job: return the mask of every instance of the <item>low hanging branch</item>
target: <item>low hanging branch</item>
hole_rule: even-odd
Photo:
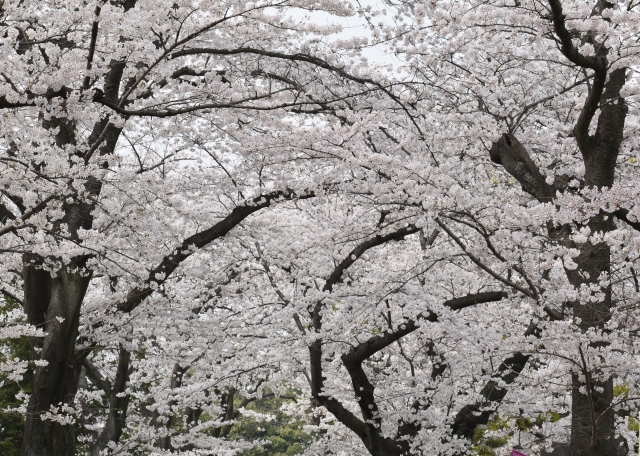
[[[496,374],[493,379],[489,380],[480,393],[480,399],[474,403],[465,406],[457,413],[455,418],[451,427],[453,435],[464,438],[469,439],[473,437],[475,430],[478,426],[487,424],[491,415],[496,411],[497,407],[506,395],[508,391],[507,389],[499,386],[499,381],[507,384],[511,384],[515,381],[526,365],[531,356],[517,352],[502,362],[498,368]],[[535,323],[531,323],[524,334],[525,337],[537,334],[539,330]]]

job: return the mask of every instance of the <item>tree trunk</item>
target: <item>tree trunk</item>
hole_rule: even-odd
[[[39,308],[42,303],[29,300],[42,298],[42,293],[35,293],[31,291],[45,288],[50,282],[50,293],[44,326],[45,334],[39,359],[46,360],[48,365],[35,368],[33,392],[28,403],[22,452],[23,456],[75,456],[75,433],[73,419],[60,420],[60,415],[53,420],[47,418],[46,414],[59,406],[72,403],[76,390],[77,378],[82,364],[75,357],[75,343],[78,333],[80,307],[91,277],[62,270],[58,271],[56,277],[46,277],[49,273],[35,273],[31,271],[25,275],[25,291],[30,290],[25,296],[25,309]],[[72,262],[69,269],[81,266]]]
[[[620,92],[626,81],[626,70],[622,68],[612,71],[600,99],[600,115],[594,136],[578,136],[578,143],[585,163],[585,187],[599,189],[610,188],[614,183],[617,159],[623,138],[624,126],[627,110],[624,100],[620,96]],[[602,417],[602,413],[613,403],[613,382],[611,378],[601,382],[590,382],[588,377],[584,380],[591,384],[591,396],[580,393],[580,386],[587,387],[577,376],[572,375],[572,422],[570,448],[570,456],[607,456],[616,455],[618,446],[615,441],[615,426],[614,411],[610,410]],[[567,272],[570,283],[577,288],[598,284],[601,274],[605,274],[607,280],[610,274],[611,256],[610,248],[605,242],[595,243],[587,242],[578,246],[580,253],[576,260],[579,269]],[[580,318],[579,328],[584,333],[590,329],[603,330],[611,315],[611,284],[599,290],[605,295],[600,301],[574,302],[573,311],[574,318]],[[587,225],[593,233],[599,232],[605,235],[616,228],[611,214],[601,214],[591,218]]]
[[[613,71],[607,76],[606,64],[598,67],[595,72],[599,86],[594,83],[574,130],[574,134],[583,159],[585,170],[583,189],[603,190],[611,187],[614,183],[617,159],[623,138],[627,108],[620,92],[626,81],[626,71],[623,67]],[[570,456],[617,456],[618,446],[615,442],[614,411],[610,410],[601,416],[613,402],[613,380],[609,379],[599,382],[592,382],[590,368],[581,350],[578,362],[583,364],[584,381],[576,374],[572,374],[572,419],[570,447]],[[578,249],[580,253],[575,260],[578,268],[566,271],[569,281],[577,290],[594,285],[604,296],[598,301],[579,299],[573,303],[573,316],[580,319],[579,328],[583,334],[592,329],[603,331],[611,316],[611,284],[600,288],[599,283],[601,275],[608,279],[611,262],[611,252],[606,242],[592,243],[590,239],[580,245],[571,239],[571,227],[567,225],[556,227],[549,223],[548,230],[550,238],[563,247]],[[550,185],[545,181],[526,149],[513,135],[506,134],[493,144],[490,153],[491,160],[501,165],[521,183],[523,189],[541,202],[551,201],[557,192],[566,190],[562,177]],[[603,235],[614,230],[613,214],[601,213],[588,219],[586,225],[592,234],[599,233]],[[595,135],[589,135],[589,127],[597,108],[600,112]],[[580,392],[581,387],[586,394]]]
[[[32,342],[35,358],[47,362],[46,366],[35,366],[33,392],[28,403],[22,451],[23,456],[75,456],[75,438],[74,417],[71,413],[64,419],[65,412],[59,407],[73,403],[77,387],[77,383],[84,356],[76,356],[75,347],[78,331],[81,306],[92,275],[90,271],[84,271],[87,256],[72,257],[66,264],[59,258],[47,257],[48,263],[61,263],[52,274],[44,268],[45,262],[43,258],[32,254],[24,256],[24,307],[29,323],[43,328],[46,334],[43,339]],[[89,176],[84,182],[84,195],[68,196],[70,201],[63,204],[64,217],[52,229],[55,234],[63,225],[67,229],[69,238],[80,245],[81,239],[77,231],[91,229],[95,204],[91,199],[99,196],[102,186],[101,182]],[[55,138],[56,146],[61,148],[76,144],[75,123],[64,118],[43,119],[42,126],[51,130],[58,129]],[[109,136],[101,152],[114,150],[118,131]],[[90,139],[99,136],[98,123]],[[53,420],[47,416],[48,411],[55,415]]]
[[[615,441],[615,432],[614,413],[612,409],[600,418],[601,414],[610,406],[613,400],[613,380],[609,379],[603,382],[592,382],[585,378],[581,380],[577,374],[572,374],[572,419],[570,449],[570,456],[611,456],[617,454],[617,445]],[[580,253],[576,260],[578,268],[567,272],[570,283],[579,290],[581,286],[587,286],[598,283],[601,273],[610,274],[610,247],[605,243],[592,244],[588,242],[578,246]],[[580,301],[573,304],[573,316],[580,319],[579,328],[583,333],[591,329],[602,330],[611,317],[611,285],[600,289],[604,296],[602,300],[595,302]],[[592,233],[597,232],[607,233],[615,228],[611,216],[607,217],[600,215],[591,219],[588,224]],[[581,388],[589,388],[591,397],[580,392]]]

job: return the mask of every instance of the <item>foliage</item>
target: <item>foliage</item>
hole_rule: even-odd
[[[473,445],[471,448],[473,452],[481,456],[495,456],[495,449],[503,447],[509,442],[509,436],[499,436],[487,435],[494,431],[502,431],[509,428],[508,422],[503,420],[498,417],[494,417],[486,426],[476,428],[472,441]]]
[[[335,0],[79,0],[63,1],[4,0],[0,10],[0,289],[23,302],[0,329],[4,349],[0,367],[12,380],[1,398],[9,404],[21,381],[25,390],[23,454],[41,456],[284,453],[391,456],[496,453],[518,443],[534,455],[570,439],[574,454],[609,456],[624,449],[617,435],[630,442],[639,383],[640,162],[640,77],[640,2],[598,0],[457,0],[366,2]],[[38,353],[30,365],[10,359],[13,353],[26,357],[25,335]],[[298,390],[297,402],[255,400],[270,392],[279,397]],[[251,418],[269,412],[275,422]],[[263,449],[253,447],[253,440],[265,437]],[[12,433],[21,425],[14,419],[7,428]]]
[[[16,409],[22,405],[22,400],[17,397],[19,393],[26,394],[32,394],[32,372],[29,368],[20,381],[13,381],[0,374],[0,454],[8,456],[21,456],[21,449],[24,424],[24,418]],[[24,336],[14,339],[7,339],[0,341],[0,363],[12,359],[29,360],[31,356],[28,336]],[[0,313],[3,317],[19,308],[19,304],[9,297],[5,297],[0,306]]]
[[[237,425],[233,427],[230,437],[248,441],[265,441],[259,446],[241,453],[245,456],[291,456],[304,453],[304,450],[314,438],[303,430],[306,422],[293,419],[281,411],[281,406],[292,400],[276,397],[272,397],[249,403],[247,409],[260,414],[268,415],[268,419],[260,420],[250,416],[241,416]]]

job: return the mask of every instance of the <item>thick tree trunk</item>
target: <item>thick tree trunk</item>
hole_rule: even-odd
[[[613,185],[618,154],[623,138],[624,126],[627,110],[624,100],[619,96],[626,79],[626,70],[622,68],[611,72],[600,100],[601,109],[595,136],[586,136],[578,141],[585,165],[585,188],[608,189]],[[572,375],[572,423],[570,449],[570,456],[607,456],[616,455],[618,446],[615,441],[615,426],[614,411],[610,410],[602,416],[613,401],[613,382],[611,378],[601,382],[591,382],[587,376],[583,381],[576,375]],[[578,246],[580,253],[576,260],[578,269],[566,272],[572,285],[577,288],[598,284],[602,274],[608,279],[610,274],[611,256],[610,249],[606,242],[592,243],[588,241]],[[598,289],[603,293],[603,298],[598,301],[581,300],[573,305],[573,317],[580,319],[579,328],[584,333],[590,329],[603,330],[611,315],[611,284]],[[591,218],[587,225],[592,232],[605,234],[616,229],[611,215],[600,214]],[[588,394],[584,394],[579,390],[586,389]],[[591,384],[590,389],[585,383]]]
[[[91,272],[83,271],[87,257],[74,257],[66,264],[55,258],[48,259],[61,264],[52,274],[45,267],[44,261],[33,255],[24,255],[24,287],[25,295],[24,306],[29,323],[43,328],[46,334],[42,340],[32,342],[35,358],[47,363],[42,366],[35,366],[33,392],[28,402],[22,452],[23,456],[75,456],[75,439],[74,416],[65,412],[62,407],[73,404],[83,357],[76,356],[75,347],[78,331],[81,306],[91,278]],[[79,241],[78,229],[91,229],[93,204],[81,200],[63,205],[65,215],[61,221],[66,227],[72,238]],[[53,122],[50,127],[60,127],[56,140],[62,145],[73,143],[71,130],[73,126],[66,123]],[[89,194],[98,195],[102,184],[90,178],[84,185]]]
[[[603,382],[595,382],[585,377],[583,372],[582,379],[576,374],[572,374],[572,419],[570,449],[570,456],[608,456],[617,454],[617,445],[615,441],[614,411],[610,410],[601,417],[613,401],[613,380],[609,379]],[[605,243],[592,244],[588,242],[578,246],[580,253],[576,260],[578,269],[566,271],[571,284],[578,289],[598,283],[601,274],[610,274],[610,247]],[[611,289],[610,285],[600,289],[604,296],[600,301],[590,301],[582,300],[573,304],[573,316],[580,319],[579,328],[583,333],[591,329],[603,330],[611,315]],[[597,232],[607,233],[615,228],[610,215],[605,221],[605,216],[600,215],[591,219],[588,225],[592,233]]]
[[[30,272],[25,275],[25,290],[33,290],[25,294],[25,306],[28,310],[40,304],[28,301],[33,298],[39,299],[41,294],[31,292],[45,287],[50,281],[50,295],[44,326],[45,334],[39,359],[47,361],[47,365],[36,367],[34,378],[34,390],[28,402],[22,456],[75,456],[75,435],[73,421],[67,422],[58,418],[48,419],[47,413],[62,405],[72,403],[75,394],[77,378],[81,365],[75,358],[75,343],[78,333],[80,307],[91,277],[59,270],[55,278],[45,278],[43,274]],[[71,263],[70,268],[81,266]]]
[[[598,63],[594,74],[599,84],[594,83],[574,130],[575,137],[585,165],[584,188],[601,190],[611,187],[614,183],[617,159],[622,141],[627,110],[624,100],[620,96],[620,92],[626,81],[626,71],[623,67],[613,71],[607,76],[606,65]],[[576,374],[572,375],[572,420],[570,450],[570,456],[613,456],[618,454],[618,445],[615,441],[615,426],[613,409],[602,415],[613,402],[613,380],[592,381],[593,373],[582,351],[588,347],[582,347],[577,362],[583,364],[582,378]],[[611,284],[600,287],[601,274],[606,281],[610,273],[611,257],[610,247],[604,242],[587,242],[579,244],[571,240],[571,226],[554,227],[550,224],[548,228],[550,238],[561,245],[579,250],[579,254],[575,261],[578,267],[574,270],[566,270],[569,281],[578,291],[595,287],[602,296],[599,300],[580,299],[573,303],[573,316],[580,319],[579,328],[583,334],[591,329],[603,330],[611,315]],[[523,189],[542,202],[551,201],[556,192],[565,190],[564,179],[557,176],[553,184],[546,183],[534,162],[530,158],[526,149],[513,135],[506,134],[493,144],[490,154],[491,160],[501,165],[521,183]],[[613,214],[602,213],[590,218],[586,224],[592,234],[599,233],[603,235],[615,229]],[[600,112],[595,135],[589,135],[589,127],[597,108]]]
[[[75,456],[75,431],[71,415],[68,420],[58,418],[65,412],[57,410],[58,416],[51,420],[47,414],[66,404],[72,404],[76,393],[78,378],[84,356],[76,356],[75,347],[78,331],[81,306],[91,278],[91,271],[83,271],[87,258],[83,256],[74,257],[65,265],[60,259],[50,257],[46,260],[61,263],[53,275],[43,267],[44,259],[35,255],[24,255],[24,308],[29,323],[43,328],[46,334],[43,340],[32,340],[35,358],[47,362],[47,366],[37,366],[34,375],[33,393],[30,398],[27,410],[22,452],[23,456]],[[54,232],[65,225],[71,239],[80,244],[81,240],[78,234],[79,229],[92,229],[94,204],[89,198],[97,198],[103,185],[97,179],[90,177],[84,181],[84,196],[69,197],[72,201],[63,203],[64,216],[54,228]],[[46,120],[43,115],[42,126],[51,130],[58,129],[55,138],[56,146],[62,148],[76,144],[75,123],[64,118],[53,117]],[[111,126],[100,150],[101,156],[114,150],[121,129]],[[89,141],[93,144],[105,127],[106,121],[96,123]]]

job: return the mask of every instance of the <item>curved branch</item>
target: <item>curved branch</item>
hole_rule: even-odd
[[[373,86],[384,93],[400,106],[403,111],[408,115],[417,131],[422,135],[422,131],[405,105],[399,98],[390,91],[388,87],[372,79],[368,78],[355,76],[349,73],[343,68],[335,66],[320,58],[301,53],[289,54],[248,47],[242,47],[235,49],[199,48],[191,49],[184,49],[171,54],[171,58],[176,58],[189,55],[220,55],[224,56],[246,54],[250,54],[293,61],[297,61],[309,63],[332,72],[344,78],[359,84],[368,84]]]
[[[619,209],[614,212],[613,211],[613,215],[627,224],[633,228],[638,231],[640,231],[640,222],[638,221],[631,221],[628,217],[630,211],[626,209]]]
[[[419,328],[415,320],[409,319],[399,325],[399,329],[393,332],[388,332],[383,335],[377,335],[359,344],[341,358],[349,363],[360,363],[372,356],[376,353]],[[496,302],[508,297],[507,292],[497,291],[471,294],[461,297],[448,300],[442,304],[454,311],[470,307],[481,303]],[[439,318],[437,314],[430,311],[427,315],[420,314],[417,319],[432,322],[437,322]]]
[[[300,194],[291,189],[277,191],[251,199],[235,207],[228,216],[208,229],[199,232],[187,238],[171,253],[164,258],[150,273],[142,288],[136,288],[129,292],[125,300],[118,304],[118,309],[125,312],[130,312],[140,304],[145,299],[152,294],[154,289],[162,285],[177,267],[199,249],[224,236],[251,214],[269,206],[273,203],[281,200],[306,199],[314,197],[316,193],[308,191]]]
[[[85,368],[88,375],[94,383],[104,391],[108,398],[111,396],[112,389],[111,382],[106,378],[102,374],[96,366],[86,357],[82,360],[82,363]]]
[[[578,66],[594,70],[593,81],[592,85],[573,131],[579,146],[583,154],[589,150],[589,126],[599,106],[606,80],[607,74],[607,66],[606,49],[602,46],[598,49],[596,54],[592,56],[584,56],[577,50],[573,44],[570,32],[567,30],[560,0],[549,0],[555,31],[561,43],[561,51],[565,57]]]
[[[584,56],[577,50],[573,44],[570,32],[566,29],[565,16],[562,10],[562,6],[560,0],[549,0],[552,14],[552,19],[556,33],[562,45],[561,52],[573,63],[582,67],[597,70],[606,68],[606,61],[604,61],[596,55],[592,56]]]
[[[386,243],[391,241],[400,240],[409,235],[419,232],[421,229],[413,225],[409,225],[394,232],[384,235],[377,235],[354,248],[336,267],[324,284],[323,291],[331,292],[335,284],[338,283],[344,272],[363,254],[368,250],[372,248]]]
[[[382,435],[379,427],[370,421],[363,421],[357,417],[336,399],[323,394],[324,380],[322,369],[322,339],[318,338],[309,346],[310,366],[310,377],[311,391],[314,398],[339,420],[359,437],[372,455],[377,456],[391,456],[404,454],[408,448],[407,442],[398,442]],[[322,291],[331,292],[334,286],[340,279],[346,270],[363,254],[368,250],[375,247],[394,240],[400,240],[408,235],[421,231],[417,227],[410,225],[386,235],[377,235],[354,248],[334,269],[325,283]],[[313,327],[317,333],[321,330],[322,322],[321,311],[323,307],[323,302],[319,300],[311,310]]]
[[[518,351],[508,358],[504,360],[498,368],[496,378],[489,380],[480,393],[481,399],[475,403],[464,406],[457,414],[452,425],[452,434],[462,438],[471,439],[477,426],[487,424],[490,417],[495,411],[498,405],[507,394],[507,389],[499,386],[499,381],[508,385],[514,382],[522,371],[531,357]],[[536,324],[532,322],[527,329],[524,336],[538,335],[538,328]]]
[[[47,206],[48,202],[56,198],[56,195],[50,195],[42,201],[32,208],[26,211],[21,217],[19,223],[11,223],[0,229],[0,236],[15,231],[23,226],[23,222],[30,218],[32,216],[44,210]]]
[[[380,430],[381,420],[378,414],[374,394],[374,388],[361,365],[366,359],[418,328],[416,321],[407,319],[396,331],[373,337],[358,345],[342,356],[342,360],[350,375],[357,399],[364,421],[360,419],[347,409],[335,398],[326,396],[322,393],[325,378],[322,372],[322,339],[318,338],[309,346],[310,355],[311,387],[313,397],[339,420],[359,437],[373,456],[390,456],[406,454],[410,449],[407,439],[394,439],[383,436]],[[378,235],[358,245],[336,266],[323,287],[323,291],[330,292],[348,268],[367,250],[388,242],[402,239],[408,235],[419,232],[420,228],[410,225],[387,235]],[[447,300],[444,305],[455,311],[483,302],[498,301],[508,296],[505,292],[485,292]],[[312,309],[313,328],[319,333],[322,325],[321,312],[323,304],[320,300]],[[437,321],[438,316],[431,311],[424,315],[418,317],[427,321]],[[437,228],[429,238],[429,245],[435,240],[438,231]]]

